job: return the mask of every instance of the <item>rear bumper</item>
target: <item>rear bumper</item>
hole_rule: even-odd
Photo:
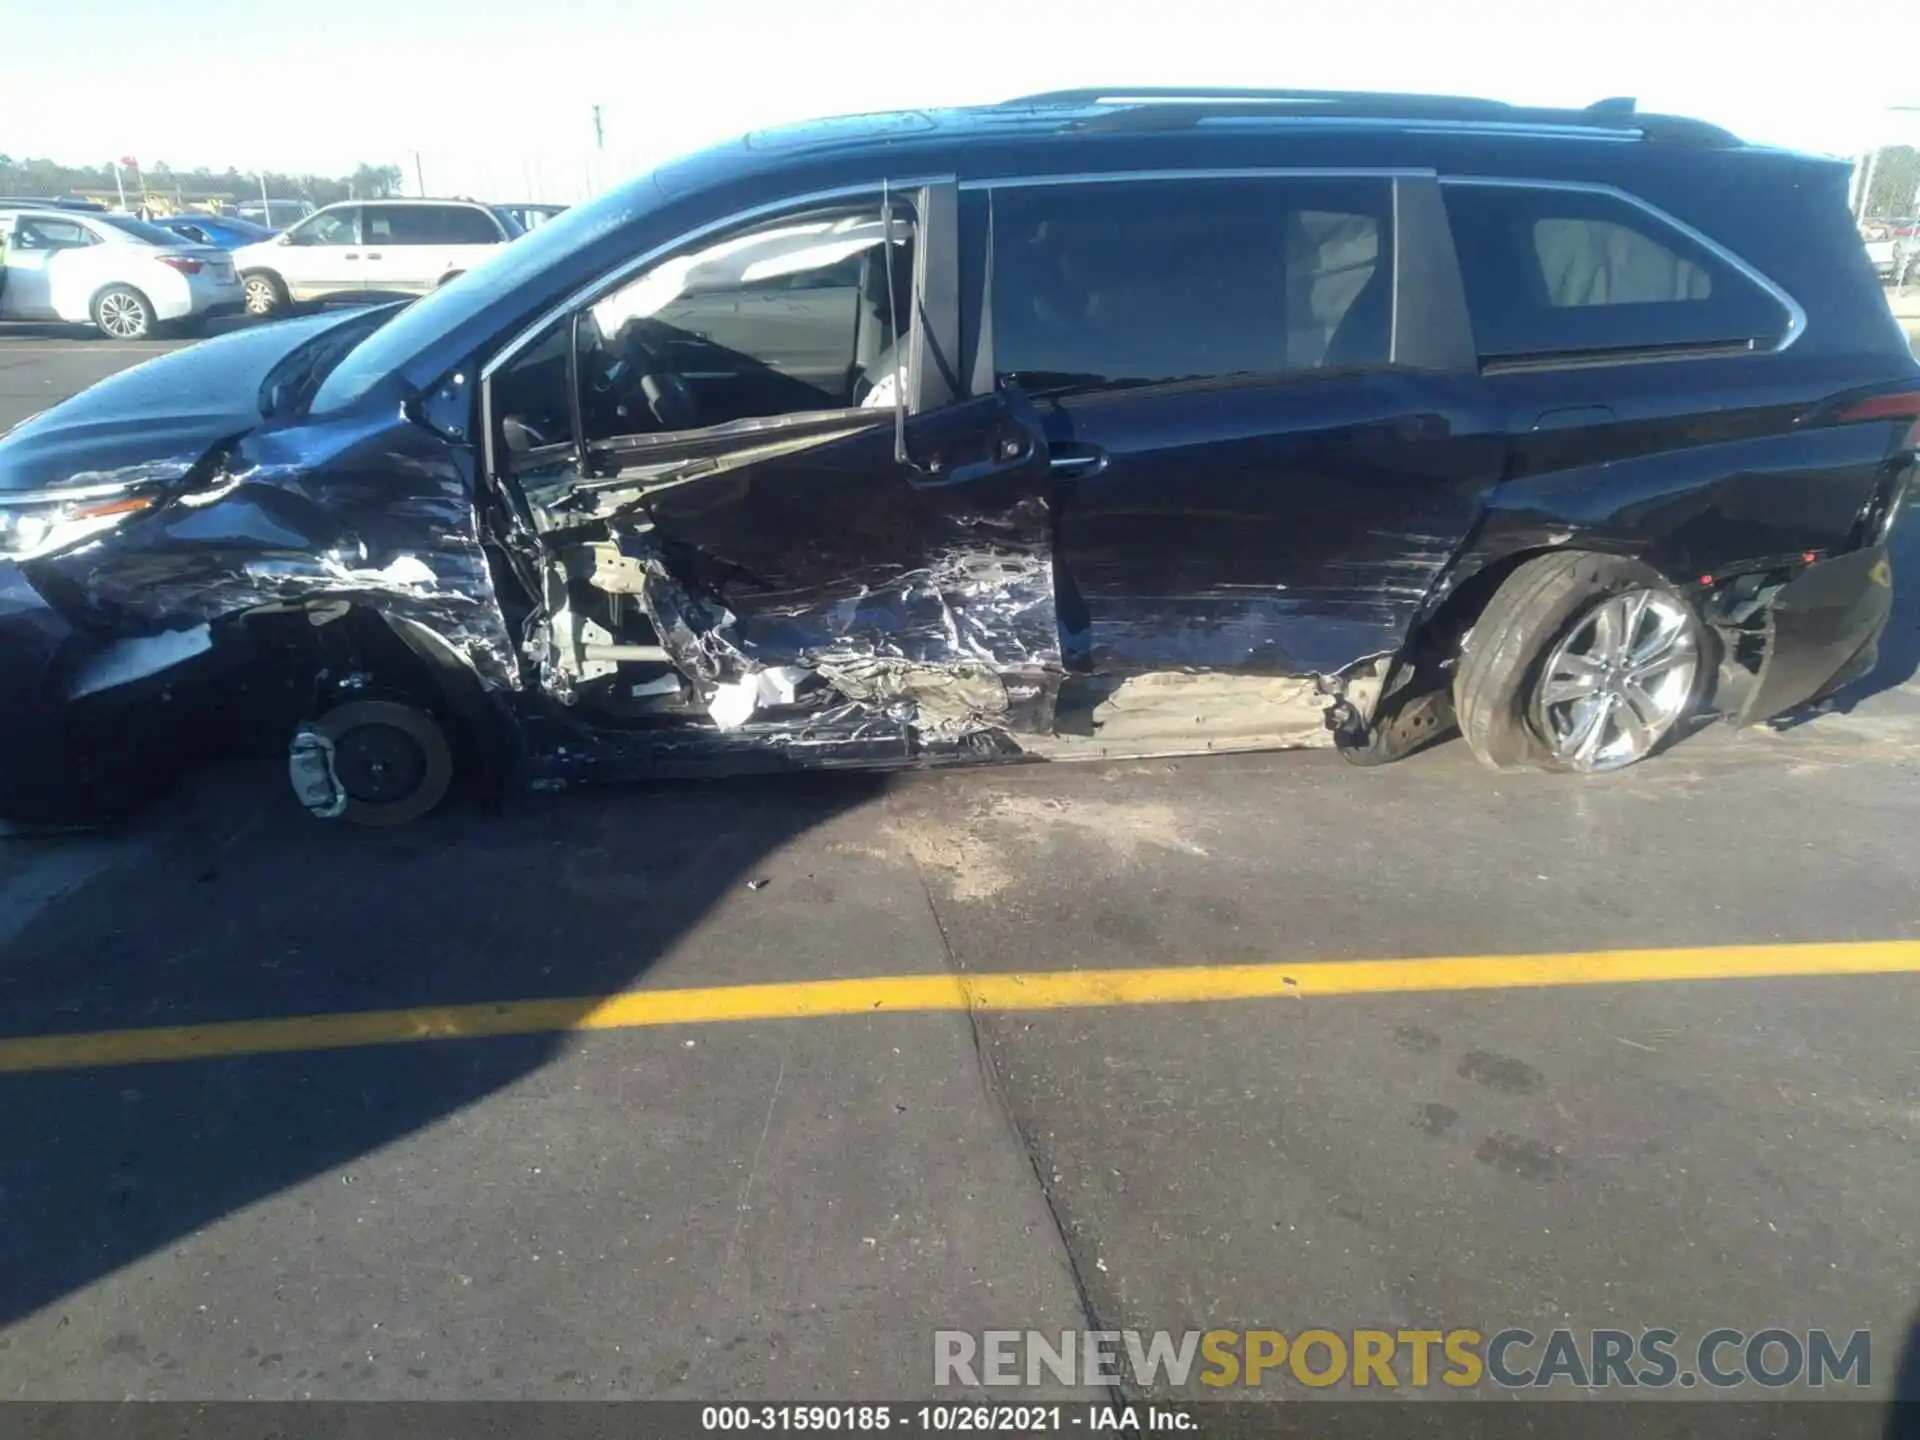
[[[1879,640],[1891,613],[1893,595],[1891,568],[1884,542],[1811,566],[1779,591],[1769,611],[1769,642],[1753,691],[1735,719],[1742,725],[1764,721],[1827,694],[1872,668]]]
[[[155,297],[157,319],[172,320],[236,312],[243,308],[244,289],[236,275],[234,282],[220,286],[195,276],[191,279],[185,294],[165,301]]]

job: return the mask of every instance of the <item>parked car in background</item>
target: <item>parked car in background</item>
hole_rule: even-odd
[[[531,231],[570,208],[564,205],[540,203],[512,203],[495,207],[514,220],[523,231]]]
[[[271,315],[296,302],[348,300],[366,302],[383,296],[422,295],[478,264],[522,232],[512,218],[472,200],[421,200],[346,201],[325,207],[271,240],[245,246],[233,254],[244,281],[246,309],[254,315]]]
[[[315,212],[315,206],[308,201],[275,199],[266,202],[256,201],[243,202],[233,207],[233,213],[239,217],[264,226],[269,230],[277,232],[283,230]]]
[[[1864,237],[1863,242],[1866,253],[1878,276],[1883,280],[1891,278],[1897,268],[1899,244],[1893,237],[1886,235],[1875,237]]]
[[[0,237],[4,237],[4,269],[0,284],[0,319],[62,321],[92,324],[117,340],[145,339],[164,323],[186,330],[209,316],[241,309],[243,291],[229,255],[216,247],[191,243],[178,235],[129,217],[55,209],[0,209]]]
[[[149,223],[168,231],[191,243],[212,246],[231,251],[246,245],[273,239],[274,232],[266,227],[238,217],[188,212],[154,219]]]

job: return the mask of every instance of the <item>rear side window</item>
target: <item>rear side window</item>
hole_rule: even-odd
[[[20,217],[14,232],[12,242],[16,248],[23,251],[36,250],[43,251],[85,247],[99,243],[97,237],[77,223],[47,218]]]
[[[1790,320],[1786,308],[1764,285],[1674,225],[1619,195],[1600,191],[1540,186],[1448,182],[1444,190],[1480,357],[1484,361],[1588,356],[1704,345],[1741,344],[1768,347],[1780,341]]]
[[[1032,392],[1158,383],[1246,374],[1274,374],[1387,363],[1392,333],[1391,193],[1388,181],[1289,178],[1096,182],[996,189],[992,198],[992,345],[998,380]]]
[[[414,205],[385,205],[366,208],[364,224],[367,243],[435,245],[482,244],[498,243],[502,237],[496,223],[481,210],[463,206]]]

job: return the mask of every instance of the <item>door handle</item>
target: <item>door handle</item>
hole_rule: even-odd
[[[911,478],[910,483],[919,488],[931,488],[965,484],[1018,469],[1033,459],[1036,447],[1031,437],[1008,437],[1001,440],[993,456],[944,470],[938,457],[934,457]]]
[[[375,252],[369,252],[365,254],[364,258],[370,261],[380,260],[382,257],[381,253]]]
[[[1551,409],[1538,414],[1531,428],[1534,432],[1583,428],[1590,426],[1617,423],[1617,413],[1605,404]]]
[[[358,252],[346,252],[342,258],[346,260],[357,260],[361,257]]]
[[[1050,448],[1049,469],[1055,476],[1070,476],[1092,474],[1103,468],[1107,460],[1106,452],[1098,446],[1068,442]]]

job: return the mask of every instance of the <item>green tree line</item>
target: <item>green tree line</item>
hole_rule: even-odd
[[[344,199],[396,195],[402,192],[402,171],[397,165],[360,165],[349,175],[331,177],[313,174],[243,172],[230,167],[222,172],[205,167],[177,171],[161,161],[136,172],[122,168],[120,179],[131,204],[143,193],[153,197],[193,199],[224,195],[240,202],[260,197],[263,177],[268,195],[276,199],[305,199],[318,206]],[[54,161],[0,154],[0,194],[60,197],[83,193],[115,195],[116,183],[112,162],[91,166],[64,165]]]
[[[1866,217],[1903,218],[1920,214],[1920,205],[1916,205],[1916,191],[1920,189],[1920,149],[1902,145],[1881,148],[1872,159],[1872,177],[1865,210]]]

